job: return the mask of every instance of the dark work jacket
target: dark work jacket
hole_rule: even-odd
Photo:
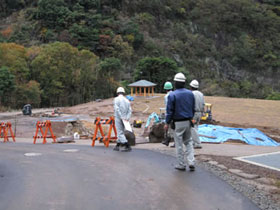
[[[168,99],[167,108],[166,119],[166,123],[170,125],[171,120],[177,121],[181,121],[193,118],[195,105],[195,101],[193,93],[191,91],[184,88],[180,88],[182,89],[177,89],[169,94]]]

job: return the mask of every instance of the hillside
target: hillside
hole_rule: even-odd
[[[280,41],[280,5],[279,1],[230,0],[226,1],[218,0],[209,1],[205,0],[143,0],[131,1],[123,0],[119,1],[113,0],[23,0],[0,0],[0,80],[7,81],[0,93],[1,105],[13,107],[22,107],[26,102],[38,107],[74,105],[100,98],[112,97],[116,86],[125,85],[137,79],[146,79],[158,84],[156,91],[161,93],[163,84],[166,80],[171,80],[175,73],[180,71],[185,73],[189,80],[196,78],[200,82],[202,91],[207,95],[276,99],[280,99]]]

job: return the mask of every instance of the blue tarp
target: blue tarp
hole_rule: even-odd
[[[280,143],[278,143],[272,139],[267,136],[256,128],[245,128],[247,129],[239,128],[235,128],[219,126],[215,125],[203,124],[204,125],[199,125],[198,132],[200,134],[200,138],[201,142],[222,143],[228,140],[237,140],[242,141],[250,145],[275,146],[280,146]],[[203,137],[206,136],[208,137]]]
[[[126,98],[130,101],[134,101],[134,97],[130,96],[131,95],[127,95]]]

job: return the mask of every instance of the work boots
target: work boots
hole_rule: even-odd
[[[171,138],[169,136],[165,136],[164,140],[161,142],[163,144],[167,146],[169,146],[169,145]]]
[[[119,151],[120,149],[121,143],[117,143],[113,150],[115,151]]]
[[[131,151],[131,148],[129,144],[127,143],[124,144],[124,149],[120,150],[123,152],[127,152]]]

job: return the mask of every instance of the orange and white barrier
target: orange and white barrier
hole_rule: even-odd
[[[10,122],[4,123],[5,122],[0,122],[0,138],[2,137],[4,138],[4,142],[5,142],[9,141],[9,137],[13,137],[12,138],[15,143],[15,137],[12,130],[12,126]]]
[[[110,117],[109,119],[102,119],[99,117],[97,117],[95,121],[95,130],[92,141],[92,146],[94,147],[96,139],[97,140],[102,141],[106,147],[108,147],[111,140],[116,140],[117,138],[117,132],[116,130],[114,117]],[[102,128],[103,123],[104,124],[110,125],[110,127],[107,135],[106,137]],[[100,131],[101,137],[97,137],[98,131],[99,129]],[[113,137],[111,137],[112,131],[113,130],[114,130],[115,136]]]
[[[35,144],[36,143],[36,139],[39,138],[43,138],[43,144],[47,143],[46,138],[51,138],[53,139],[53,143],[56,143],[56,137],[53,133],[51,125],[51,122],[48,120],[44,122],[37,121],[36,128],[36,130],[33,143]],[[41,132],[41,136],[38,135],[39,130]],[[50,131],[50,135],[48,135],[48,131]]]

